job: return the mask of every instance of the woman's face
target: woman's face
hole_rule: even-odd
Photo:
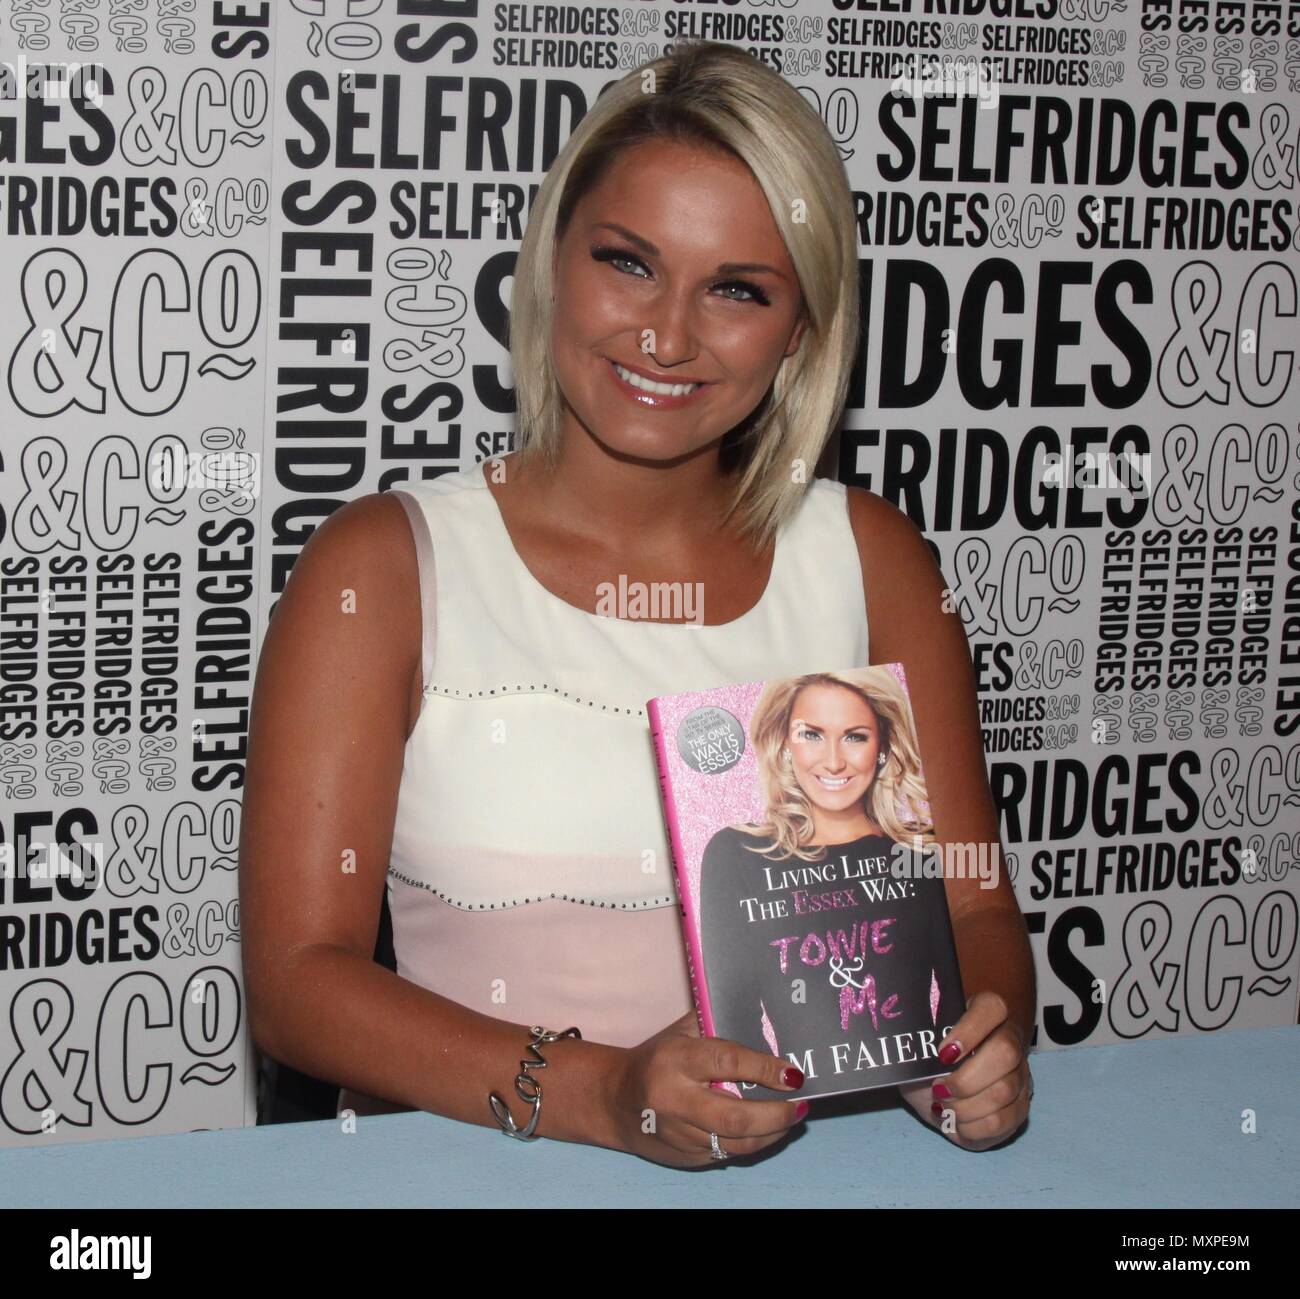
[[[630,149],[613,162],[599,183],[576,207],[556,252],[552,355],[566,404],[565,423],[576,422],[613,453],[657,461],[688,456],[716,442],[754,410],[766,393],[784,357],[797,350],[802,332],[799,281],[761,189],[747,167],[735,159],[688,145],[655,141]],[[613,363],[671,385],[700,382],[691,395],[661,398],[620,378]]]
[[[812,685],[800,690],[794,701],[786,747],[790,751],[792,769],[801,788],[811,803],[827,811],[841,811],[863,800],[877,772],[877,758],[880,752],[879,720],[874,709],[857,692],[842,686]]]

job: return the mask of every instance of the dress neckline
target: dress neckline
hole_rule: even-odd
[[[784,525],[777,530],[768,580],[759,598],[749,609],[727,622],[718,624],[672,623],[647,619],[633,619],[598,614],[575,605],[554,593],[540,581],[523,560],[515,545],[499,503],[486,480],[487,460],[472,470],[477,483],[490,502],[489,512],[493,517],[501,539],[522,579],[548,602],[561,607],[576,616],[605,626],[616,624],[661,629],[672,632],[693,631],[717,632],[739,628],[760,615],[774,597],[784,551],[785,529]]]

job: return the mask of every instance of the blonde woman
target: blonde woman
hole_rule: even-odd
[[[962,624],[941,608],[942,580],[919,533],[896,509],[812,472],[840,416],[859,339],[855,208],[838,152],[816,112],[791,85],[740,49],[688,43],[610,86],[569,138],[541,185],[518,255],[509,323],[520,448],[506,457],[342,505],[310,538],[280,599],[262,649],[254,700],[240,860],[245,973],[253,1037],[271,1057],[343,1086],[340,1109],[416,1108],[519,1135],[592,1143],[681,1167],[761,1150],[781,1141],[805,1113],[798,1103],[742,1101],[708,1086],[710,1079],[760,1081],[798,1100],[799,1071],[734,1042],[698,1038],[644,702],[656,693],[901,658],[926,703],[917,723],[941,754],[928,771],[944,836],[996,837]],[[957,1032],[972,1060],[955,1074],[956,1139],[975,1148],[1008,1135],[1025,1116],[1023,1045],[1034,1015],[1028,943],[1007,884],[995,893],[954,895],[965,976],[977,995]],[[396,973],[372,961],[384,890],[392,916]]]
[[[769,820],[753,833],[771,836],[780,854],[812,860],[823,846],[870,835],[924,849],[936,842],[908,696],[889,666],[875,666],[835,672],[827,671],[769,683],[760,695],[750,721],[750,735],[756,749]]]

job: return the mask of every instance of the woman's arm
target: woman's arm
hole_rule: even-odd
[[[481,1014],[403,979],[372,960],[385,884],[415,678],[421,669],[420,596],[414,539],[400,502],[377,493],[346,504],[320,526],[303,549],[277,607],[262,648],[255,685],[239,861],[243,957],[251,1030],[259,1048],[297,1069],[366,1093],[468,1122],[497,1126],[487,1100],[497,1090],[522,1126],[532,1111],[513,1091],[529,1037],[527,1026]],[[614,1146],[606,1089],[617,1048],[567,1038],[545,1048],[544,1097],[538,1133],[560,1139]]]
[[[973,870],[960,879],[945,870],[945,887],[966,997],[989,1002],[991,1016],[998,1015],[1019,1049],[1024,1084],[1029,1082],[1022,1055],[1028,1050],[1036,1018],[1036,993],[1032,953],[1025,922],[1003,860],[996,809],[989,784],[978,714],[978,698],[966,633],[941,573],[921,533],[906,515],[871,492],[849,487],[849,510],[861,557],[870,630],[871,659],[875,663],[900,662],[904,666],[937,841],[943,846],[969,845],[970,861],[994,861],[996,887],[985,888]],[[1010,1042],[996,1051],[1010,1061]],[[974,1042],[963,1043],[962,1060]]]

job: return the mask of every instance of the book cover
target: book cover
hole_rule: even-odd
[[[890,664],[830,671],[660,696],[647,700],[700,1030],[789,1060],[803,1071],[806,1083],[794,1094],[741,1080],[714,1084],[745,1098],[786,1100],[844,1093],[939,1077],[951,1071],[937,1060],[938,1046],[966,1006],[903,666]]]

